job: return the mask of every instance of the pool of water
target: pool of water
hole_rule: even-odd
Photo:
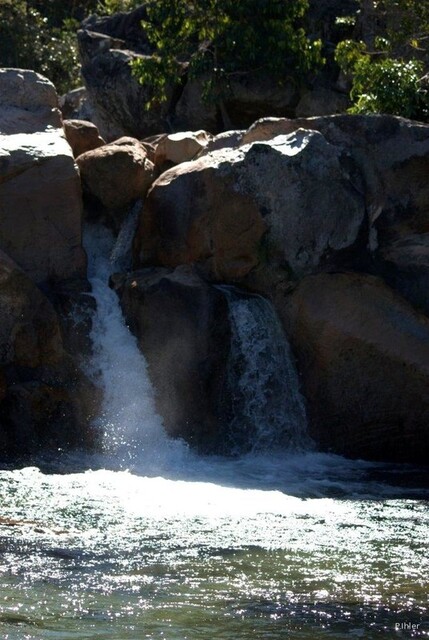
[[[428,594],[429,560],[427,550],[429,513],[425,490],[412,486],[419,472],[408,467],[386,467],[315,453],[290,456],[246,456],[240,459],[198,458],[191,454],[176,467],[157,473],[158,465],[121,469],[102,460],[83,456],[0,471],[0,637],[5,640],[162,639],[169,640],[323,638],[407,638],[429,636]]]

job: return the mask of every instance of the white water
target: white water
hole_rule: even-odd
[[[122,463],[128,464],[136,461],[145,462],[149,466],[162,468],[171,457],[175,459],[185,454],[186,448],[181,442],[169,439],[165,433],[161,418],[156,412],[154,393],[148,374],[146,362],[138,347],[136,340],[125,324],[117,295],[109,286],[109,279],[116,265],[111,257],[115,244],[114,236],[104,227],[92,226],[86,230],[85,243],[89,265],[89,278],[97,307],[94,315],[91,336],[93,344],[93,356],[88,366],[88,373],[92,379],[102,390],[103,398],[101,414],[97,419],[95,427],[102,432],[104,449]]]
[[[142,200],[137,200],[136,202],[129,212],[122,225],[120,231],[110,254],[110,258],[111,268],[118,272],[125,272],[130,270],[132,265],[132,242],[137,228],[142,206]]]
[[[232,440],[239,452],[243,445],[254,452],[274,450],[282,448],[292,452],[310,450],[313,445],[307,433],[307,424],[304,400],[299,389],[299,379],[289,344],[272,305],[268,300],[256,295],[244,297],[229,287],[222,287],[229,306],[232,335],[231,351],[228,368],[228,379],[233,401],[233,418],[231,426]]]

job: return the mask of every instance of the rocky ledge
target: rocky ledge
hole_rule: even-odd
[[[138,218],[132,245],[132,270],[112,277],[128,323],[146,356],[166,429],[174,436],[183,436],[204,451],[220,451],[227,413],[224,380],[232,335],[227,306],[217,284],[233,285],[244,296],[257,293],[271,300],[291,341],[307,406],[310,434],[321,449],[357,458],[427,463],[429,440],[429,126],[390,116],[327,116],[311,118],[263,118],[247,129],[214,134],[200,130],[168,135],[163,132],[144,139],[121,137],[106,144],[92,124],[62,122],[53,85],[33,72],[6,69],[0,73],[0,251],[1,368],[0,373],[0,447],[6,453],[29,452],[38,446],[88,445],[94,438],[89,425],[97,393],[80,369],[81,355],[88,350],[88,324],[86,259],[81,240],[82,219],[101,220],[117,233],[130,208]],[[79,326],[71,312],[78,305],[85,321]]]

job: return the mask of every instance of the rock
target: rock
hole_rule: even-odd
[[[344,113],[349,105],[350,102],[346,94],[342,93],[322,87],[310,90],[301,97],[296,107],[295,112],[297,118],[303,117],[320,116],[334,114]]]
[[[217,151],[223,149],[227,149],[236,148],[239,146],[242,136],[245,132],[245,130],[230,130],[218,134],[210,139],[208,143],[199,153],[197,157],[201,157],[213,151]]]
[[[225,101],[225,106],[230,122],[224,122],[222,128],[244,128],[249,126],[257,119],[265,115],[294,117],[295,109],[299,99],[299,91],[296,81],[291,78],[285,78],[281,86],[264,73],[255,72],[244,75],[241,79],[233,79],[230,83],[230,94]]]
[[[354,184],[365,196],[368,214],[372,249],[388,244],[401,237],[416,233],[425,233],[429,227],[427,204],[429,197],[429,183],[426,178],[429,170],[429,125],[410,121],[399,117],[382,115],[356,116],[347,115],[292,120],[281,118],[270,118],[257,121],[243,136],[240,144],[245,145],[252,142],[272,139],[276,136],[288,134],[299,128],[318,130],[328,142],[347,154],[362,179]]]
[[[40,366],[57,364],[64,356],[58,319],[52,306],[43,294],[5,253],[0,251],[0,294],[1,322],[0,326],[1,364],[3,366],[13,363],[17,366],[35,368]]]
[[[17,69],[0,69],[0,135],[32,133],[43,131],[49,128],[62,128],[61,114],[58,108],[58,99],[54,85],[48,80],[39,74],[33,71]]]
[[[9,257],[0,251],[0,365],[2,388],[0,399],[0,450],[2,455],[21,455],[33,453],[40,447],[64,447],[89,445],[92,439],[91,432],[88,426],[88,415],[84,415],[82,399],[87,382],[77,370],[70,356],[64,351],[59,319],[51,303]]]
[[[413,305],[429,316],[429,233],[424,234],[406,236],[383,248],[380,253],[380,262],[377,267],[378,272],[382,275],[388,284],[399,292]]]
[[[225,377],[225,372],[230,340],[227,301],[220,291],[204,282],[188,267],[181,267],[175,270],[159,268],[144,269],[130,274],[117,283],[121,303],[127,323],[138,338],[139,344],[148,362],[150,378],[156,390],[157,409],[163,418],[165,427],[171,435],[183,437],[202,451],[208,452],[219,447],[222,431],[222,405],[220,399]]]
[[[65,119],[63,123],[66,137],[72,149],[75,158],[84,153],[96,149],[105,144],[105,142],[99,135],[98,129],[93,123],[86,121],[74,119],[69,120]]]
[[[276,305],[294,348],[308,405],[312,437],[324,449],[348,456],[379,460],[418,463],[426,463],[428,454],[429,396],[429,320],[417,312],[379,279],[371,276],[347,273],[349,274],[321,274],[305,278],[291,296],[277,297]]]
[[[163,173],[155,182],[145,202],[134,244],[136,266],[150,264],[173,267],[183,264],[199,264],[210,277],[216,280],[233,280],[241,278],[257,265],[259,242],[266,229],[258,207],[247,195],[233,192],[229,183],[220,172],[220,161],[209,156],[193,162],[180,165]],[[228,173],[232,164],[224,163]]]
[[[84,194],[92,205],[93,215],[100,215],[100,207],[101,214],[106,216],[111,225],[119,227],[122,220],[131,205],[137,200],[144,197],[154,177],[154,166],[147,157],[147,153],[143,145],[136,139],[125,137],[97,149],[84,153],[77,158],[77,163],[80,169]]]
[[[183,264],[198,263],[208,277],[217,280],[232,282],[242,279],[260,264],[265,270],[281,272],[283,278],[299,277],[334,263],[345,250],[350,251],[357,245],[365,215],[364,198],[350,181],[351,168],[339,149],[330,144],[319,132],[300,130],[288,136],[280,136],[268,142],[251,144],[239,149],[224,149],[167,171],[155,181],[145,204],[135,242],[136,264],[152,264],[173,267]]]
[[[70,91],[67,93],[59,97],[59,107],[60,107],[63,119],[76,119],[88,121],[92,121],[92,112],[85,87],[80,87]]]
[[[149,111],[146,106],[152,95],[147,87],[140,84],[132,74],[130,62],[144,54],[128,50],[124,41],[87,29],[81,29],[78,33],[78,43],[82,66],[82,73],[92,110],[92,120],[97,126],[103,139],[110,141],[126,135],[142,138],[166,129],[165,119],[168,111],[168,105],[159,105]],[[98,28],[96,23],[87,25],[94,29]],[[138,10],[133,15],[139,15]]]
[[[173,165],[192,160],[200,152],[207,146],[211,138],[210,134],[202,130],[198,131],[190,131],[171,134],[162,137],[155,149],[155,165],[160,168],[166,165]]]
[[[190,129],[199,129],[212,132],[216,132],[220,129],[219,116],[216,106],[211,102],[206,102],[202,99],[204,79],[198,78],[197,79],[187,80],[174,107],[174,113],[172,118],[173,130],[178,131]]]
[[[13,258],[35,282],[43,285],[73,278],[85,278],[86,257],[81,245],[82,200],[79,174],[69,145],[65,139],[55,91],[51,83],[36,73],[18,70],[2,70],[0,74],[0,120],[7,123],[7,135],[0,137],[0,248]]]

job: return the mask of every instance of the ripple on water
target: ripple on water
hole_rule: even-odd
[[[366,497],[375,485],[365,486],[361,468],[356,474],[360,497],[352,480],[352,498],[305,498],[288,495],[281,487],[257,489],[257,471],[249,475],[242,460],[236,487],[215,484],[212,474],[227,463],[213,460],[204,480],[200,469],[190,480],[141,476],[127,472],[102,470],[63,474],[43,474],[36,468],[0,472],[0,497],[3,511],[0,520],[0,634],[8,640],[93,638],[195,640],[202,638],[245,639],[259,637],[271,639],[298,638],[391,637],[397,622],[420,624],[420,630],[395,632],[395,638],[421,636],[429,631],[427,607],[429,560],[426,553],[428,516],[426,501],[407,498],[388,489],[384,498]],[[307,469],[306,486],[316,484],[322,468],[316,468],[313,478]],[[225,485],[232,485],[233,473],[224,473]],[[331,474],[332,482],[346,482]]]

